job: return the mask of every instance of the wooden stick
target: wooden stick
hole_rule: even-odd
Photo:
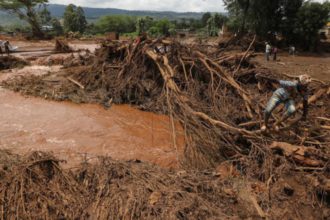
[[[317,119],[325,121],[329,121],[330,123],[330,119],[329,118],[321,117],[316,117]]]
[[[330,126],[327,126],[324,125],[320,126],[322,129],[330,130]]]
[[[70,77],[67,77],[67,79],[78,86],[82,89],[84,89],[84,86],[82,84],[75,80]]]
[[[271,149],[278,150],[282,150],[285,156],[288,157],[292,157],[295,161],[305,165],[315,167],[321,166],[325,163],[323,161],[310,158],[310,156],[314,155],[318,158],[325,158],[320,151],[313,147],[298,146],[294,145],[284,142],[278,142],[274,141],[270,146]]]
[[[175,92],[179,93],[181,91],[173,80],[171,76],[171,74],[174,74],[174,72],[168,64],[164,58],[162,60],[162,56],[157,55],[156,53],[151,50],[147,50],[146,53],[151,59],[153,59],[158,67],[163,78],[168,87]],[[163,60],[165,63],[165,64],[158,61]]]
[[[255,125],[259,124],[263,122],[264,121],[261,120],[257,121],[251,121],[239,124],[238,126],[242,127],[246,127]]]
[[[319,90],[316,93],[308,99],[308,104],[314,103],[316,101],[320,98],[327,92],[328,88],[323,88]],[[302,102],[300,105],[299,103],[298,109],[302,108],[303,106]]]
[[[256,39],[256,35],[254,35],[254,37],[248,48],[241,59],[239,64],[233,74],[235,76],[238,71],[240,70],[242,62],[246,59],[247,55],[250,50]]]
[[[193,111],[192,114],[201,118],[205,120],[214,125],[224,128],[224,129],[238,133],[241,133],[247,135],[255,136],[255,133],[244,129],[234,127],[225,123],[221,121],[216,120],[211,118],[207,115],[206,114],[201,112],[197,112]]]

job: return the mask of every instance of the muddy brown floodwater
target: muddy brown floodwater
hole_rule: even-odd
[[[80,105],[67,102],[59,102],[49,101],[37,98],[28,98],[1,88],[0,93],[0,137],[0,148],[11,149],[15,152],[21,153],[25,153],[36,150],[41,150],[52,151],[61,158],[68,161],[68,166],[73,166],[85,158],[92,158],[98,156],[110,156],[116,159],[121,159],[125,160],[134,159],[138,159],[161,165],[165,167],[177,167],[178,163],[177,158],[177,153],[181,155],[183,151],[184,143],[184,137],[182,132],[177,131],[177,141],[178,151],[173,145],[171,124],[168,117],[138,110],[126,105],[114,106],[107,110],[103,109],[101,106],[89,104]]]
[[[87,104],[75,104],[68,102],[56,102],[34,97],[26,97],[0,87],[0,149],[12,149],[16,153],[22,154],[37,150],[51,151],[61,159],[66,160],[69,168],[86,159],[92,160],[98,156],[110,156],[115,159],[124,160],[138,159],[170,168],[176,168],[179,164],[177,159],[183,155],[184,143],[184,136],[182,127],[177,123],[175,127],[176,133],[176,148],[172,136],[172,128],[169,117],[141,111],[127,105],[113,105],[108,111],[99,105]],[[0,72],[0,81],[21,75],[41,75],[50,72],[60,72],[60,66],[28,66],[22,69],[16,69]]]

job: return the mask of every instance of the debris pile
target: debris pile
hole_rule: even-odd
[[[140,109],[168,115],[172,123],[173,137],[175,137],[175,122],[180,122],[185,131],[186,148],[184,157],[179,159],[183,168],[201,170],[214,168],[226,162],[238,172],[238,182],[231,182],[228,178],[219,182],[215,174],[205,177],[203,173],[195,174],[190,172],[182,177],[174,176],[159,168],[148,169],[143,163],[115,163],[107,160],[99,166],[88,167],[79,174],[78,182],[90,191],[94,200],[92,209],[99,218],[108,218],[113,215],[119,218],[145,219],[158,217],[164,219],[201,219],[233,217],[237,215],[241,218],[256,217],[264,218],[268,215],[278,219],[287,218],[303,218],[295,211],[298,207],[314,220],[329,215],[328,205],[330,189],[329,185],[330,173],[329,159],[330,155],[330,85],[314,79],[310,86],[309,113],[307,121],[300,120],[302,104],[297,103],[297,115],[281,125],[280,131],[261,132],[260,128],[263,120],[263,109],[276,87],[270,79],[295,79],[291,76],[272,72],[250,61],[254,39],[245,52],[239,53],[226,52],[222,50],[208,50],[202,47],[183,45],[174,41],[158,39],[135,43],[123,42],[106,42],[96,52],[92,64],[75,67],[66,67],[65,73],[23,77],[3,82],[2,86],[27,94],[57,100],[69,100],[80,103],[84,102],[108,105],[112,102],[118,104],[130,104]],[[273,114],[270,123],[275,123],[280,117],[284,109],[279,107]],[[231,185],[226,189],[220,188],[229,181]],[[134,171],[136,166],[143,166],[142,170]],[[239,207],[236,202],[250,205]],[[231,202],[223,204],[229,196]],[[282,211],[289,206],[290,210]]]
[[[255,35],[250,34],[247,34],[243,35],[239,35],[233,36],[229,38],[227,37],[219,38],[218,43],[218,45],[219,49],[224,50],[239,50],[237,51],[243,50],[247,50],[249,47],[254,36]],[[255,51],[262,51],[263,53],[265,46],[265,41],[257,37],[255,37],[257,39],[255,39],[251,49],[253,49]]]
[[[69,53],[75,51],[69,46],[68,42],[62,40],[56,39],[55,44],[55,46],[54,51],[60,53]]]
[[[329,209],[323,208],[321,199],[326,199],[321,195],[319,200],[313,196],[320,196],[316,192],[311,178],[303,178],[302,173],[292,177],[285,173],[276,183],[271,184],[244,178],[238,177],[225,177],[223,173],[210,171],[170,171],[138,161],[118,162],[108,158],[101,157],[92,164],[85,162],[73,170],[62,169],[60,161],[49,154],[36,152],[24,157],[1,151],[0,163],[1,167],[0,184],[0,205],[3,219],[128,219],[240,219],[247,218],[260,219],[270,217],[274,219],[294,219],[304,216],[313,219],[322,219],[329,216]]]
[[[28,62],[19,58],[12,56],[0,56],[0,70],[3,70],[15,68],[20,68],[25,66],[29,64]]]
[[[260,75],[280,79],[293,79],[289,76],[277,75],[250,62],[249,58],[254,54],[248,50],[242,53],[209,52],[197,47],[193,48],[175,42],[164,40],[148,40],[137,44],[133,43],[109,42],[104,44],[97,52],[92,65],[75,68],[68,68],[64,80],[53,82],[52,75],[28,77],[3,83],[4,86],[26,94],[34,95],[57,100],[71,100],[75,102],[92,102],[106,105],[109,101],[119,104],[125,103],[136,106],[140,109],[169,115],[172,121],[179,121],[186,130],[186,149],[182,164],[188,167],[203,168],[213,166],[224,160],[233,158],[245,160],[245,156],[254,156],[260,166],[272,158],[271,145],[275,142],[285,142],[292,145],[315,147],[323,152],[323,156],[313,158],[318,161],[320,166],[327,164],[328,154],[329,133],[329,126],[327,121],[314,118],[321,115],[325,118],[330,118],[329,85],[316,81],[312,83],[311,88],[309,121],[301,122],[299,117],[282,125],[282,131],[262,134],[260,130],[265,105],[276,86],[264,80],[265,77],[256,77]],[[279,118],[281,112],[274,112],[273,117],[273,122]],[[269,178],[263,171],[259,175]],[[301,165],[306,165],[304,160],[300,160]],[[298,105],[298,115],[302,105]],[[173,125],[173,134],[175,129]]]
[[[34,61],[33,64],[40,65],[52,66],[53,65],[63,65],[63,67],[86,66],[84,65],[87,65],[92,64],[94,55],[88,51],[80,51],[76,53],[66,54],[56,54],[45,57],[42,57]]]

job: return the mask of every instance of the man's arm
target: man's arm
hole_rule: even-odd
[[[297,81],[293,81],[279,80],[279,84],[283,87],[296,87],[297,85]]]
[[[260,74],[256,74],[255,77],[259,80],[261,80],[262,79],[272,83],[276,83],[279,84],[279,80],[277,79],[272,78],[268,76],[265,76]]]

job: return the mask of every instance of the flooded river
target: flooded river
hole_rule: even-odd
[[[39,98],[25,97],[7,90],[1,88],[0,93],[0,137],[0,148],[11,149],[15,152],[22,153],[38,150],[52,151],[62,159],[67,160],[72,165],[86,157],[89,158],[97,156],[110,156],[115,159],[120,159],[124,160],[137,159],[157,164],[166,167],[174,167],[178,166],[177,155],[182,155],[184,144],[184,137],[182,133],[182,129],[177,124],[177,138],[176,143],[178,150],[174,147],[171,124],[168,117],[138,110],[126,105],[113,106],[108,110],[103,109],[101,106],[89,104],[75,104],[67,102],[57,102],[44,100]]]
[[[173,132],[169,117],[141,111],[126,105],[113,105],[108,111],[101,106],[92,104],[76,104],[68,102],[62,102],[48,101],[41,98],[29,97],[1,88],[0,89],[0,148],[12,150],[16,153],[26,153],[37,150],[51,151],[61,159],[68,161],[67,166],[73,166],[85,159],[90,159],[99,156],[109,156],[115,159],[124,160],[138,159],[160,165],[164,167],[178,167],[178,157],[183,156],[184,142],[184,132],[179,124],[175,124],[176,138],[175,145],[172,136]],[[0,72],[0,81],[8,79],[15,76],[32,74],[37,75],[60,71],[60,66],[29,66],[22,69],[9,70]]]

